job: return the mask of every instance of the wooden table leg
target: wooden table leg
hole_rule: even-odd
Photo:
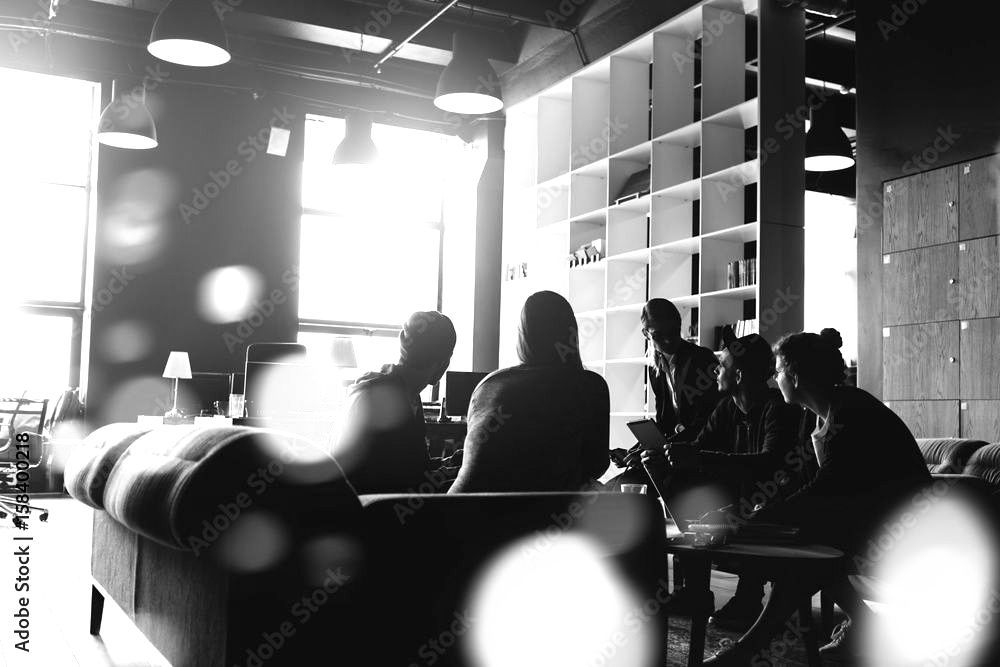
[[[821,660],[819,652],[818,635],[816,627],[813,618],[811,597],[807,597],[800,603],[798,612],[800,625],[803,629],[803,639],[805,647],[807,659],[807,665],[810,667],[821,667]]]
[[[90,617],[90,634],[95,636],[100,634],[105,600],[100,591],[94,586],[92,586],[92,591]]]
[[[698,596],[699,600],[691,618],[691,630],[688,661],[688,667],[700,667],[704,661],[705,640],[707,621],[712,612],[710,583],[711,561],[707,558],[698,558],[685,556],[685,585]]]

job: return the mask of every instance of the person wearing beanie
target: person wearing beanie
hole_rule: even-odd
[[[816,429],[810,434],[818,466],[814,479],[780,502],[766,505],[751,520],[799,527],[803,541],[829,545],[843,551],[846,555],[827,571],[818,569],[808,577],[801,573],[777,576],[762,614],[752,628],[732,646],[705,662],[705,666],[732,667],[756,663],[755,655],[780,633],[800,602],[823,588],[850,617],[835,632],[832,641],[820,652],[849,659],[858,658],[857,632],[847,629],[856,623],[867,623],[870,614],[848,581],[849,567],[858,567],[866,575],[864,552],[869,545],[883,538],[886,525],[894,520],[891,514],[932,481],[913,434],[896,414],[870,393],[844,384],[846,368],[840,350],[842,339],[835,329],[825,329],[820,333],[798,333],[785,336],[774,346],[778,387],[786,403],[803,407],[816,416]]]
[[[385,365],[378,371],[364,374],[349,388],[343,428],[335,452],[349,481],[359,494],[371,493],[413,492],[431,478],[428,474],[434,467],[427,451],[426,430],[420,393],[429,385],[437,384],[448,368],[457,338],[454,326],[448,317],[436,311],[414,312],[403,325],[399,336],[400,354],[398,363]]]
[[[803,411],[786,403],[779,391],[767,385],[775,371],[775,360],[769,343],[760,334],[728,339],[716,371],[716,381],[720,393],[728,398],[719,403],[693,442],[672,444],[663,452],[644,452],[642,458],[649,474],[676,511],[684,518],[696,518],[730,500],[722,512],[744,520],[753,513],[755,506],[777,501],[806,482],[808,431],[812,424],[803,418]],[[761,613],[765,579],[758,573],[744,570],[733,598],[711,616],[710,622],[723,629],[745,632]],[[694,603],[691,590],[675,590],[671,600],[672,609],[691,612]],[[715,500],[715,506],[704,505]]]
[[[607,384],[600,375],[584,368],[580,357],[576,318],[567,300],[555,292],[543,291],[529,296],[522,309],[517,350],[522,364],[493,372],[480,382],[471,398],[462,467],[449,493],[500,492],[578,491],[593,483],[609,466],[610,399]]]

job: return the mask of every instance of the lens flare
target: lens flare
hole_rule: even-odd
[[[290,548],[290,538],[288,531],[280,520],[270,512],[260,510],[249,512],[238,518],[228,529],[221,533],[215,554],[216,558],[228,568],[242,572],[253,572],[269,569],[275,565],[283,558]]]
[[[984,643],[992,638],[1000,606],[996,591],[997,550],[992,526],[973,504],[947,494],[944,481],[934,488],[939,494],[929,493],[885,525],[885,530],[870,542],[867,552],[859,556],[876,565],[873,575],[878,585],[877,601],[871,606],[877,613],[863,640],[870,648],[866,655],[879,656],[869,664],[879,666],[948,664],[953,667],[974,664]]]
[[[254,309],[255,304],[261,297],[265,281],[259,272],[248,266],[226,266],[209,271],[201,280],[198,287],[198,309],[201,316],[207,321],[220,324],[240,321],[248,317]]]
[[[469,615],[472,620],[467,639],[463,644],[475,667],[593,667],[604,666],[627,667],[649,663],[652,646],[648,632],[652,625],[641,623],[643,605],[623,579],[602,556],[602,548],[591,539],[571,534],[561,534],[543,542],[529,538],[513,545],[502,553],[487,567],[470,600]]]

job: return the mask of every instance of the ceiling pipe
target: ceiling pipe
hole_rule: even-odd
[[[448,4],[441,9],[432,17],[419,27],[411,34],[398,43],[387,53],[374,64],[374,69],[380,73],[382,65],[391,58],[413,39],[438,19],[451,8],[457,4],[459,0],[449,0]]]

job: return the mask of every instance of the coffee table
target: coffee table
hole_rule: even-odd
[[[667,553],[683,556],[685,565],[685,585],[696,591],[704,591],[706,600],[710,591],[710,578],[711,564],[714,559],[724,559],[753,566],[767,576],[777,575],[788,576],[797,573],[806,573],[817,567],[827,568],[834,561],[844,558],[842,551],[822,545],[786,545],[736,542],[717,547],[697,547],[671,540],[667,547]],[[692,615],[691,637],[689,646],[688,667],[696,667],[702,665],[704,659],[705,637],[707,621],[713,610],[703,607]],[[809,667],[819,667],[820,663],[816,633],[813,626],[811,597],[800,602],[799,613],[805,627],[804,638]]]

